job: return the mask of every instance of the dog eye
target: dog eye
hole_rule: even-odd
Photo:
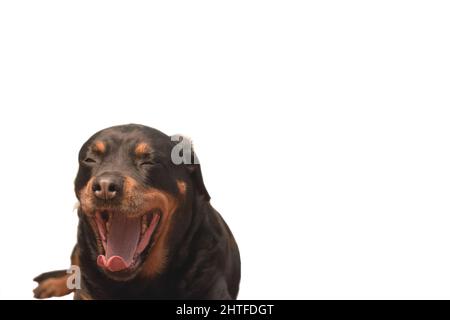
[[[141,162],[140,165],[141,166],[151,166],[155,164],[153,161],[143,161],[145,162]]]
[[[97,162],[93,159],[91,158],[87,158],[83,161],[86,163],[95,163]]]
[[[158,159],[154,158],[150,159],[143,159],[139,164],[139,166],[144,167],[156,166],[160,164],[160,161]]]

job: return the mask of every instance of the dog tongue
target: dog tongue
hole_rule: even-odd
[[[97,264],[113,272],[119,271],[127,268],[132,264],[139,240],[141,228],[141,218],[129,218],[120,214],[113,214],[110,221],[110,228],[106,243],[106,256],[102,255],[98,256],[97,260]]]

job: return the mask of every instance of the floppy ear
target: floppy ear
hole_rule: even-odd
[[[172,161],[175,165],[185,165],[190,176],[192,182],[197,193],[205,197],[206,201],[210,201],[210,197],[203,180],[200,163],[194,151],[192,141],[187,137],[180,135],[175,135],[171,136],[171,141],[177,142],[173,147],[171,155]]]
[[[200,164],[198,163],[199,164],[195,164],[187,165],[188,171],[190,172],[191,178],[196,189],[198,193],[204,196],[207,201],[209,201],[210,197],[208,192],[205,186],[202,175]]]

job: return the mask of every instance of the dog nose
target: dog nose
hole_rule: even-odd
[[[122,190],[122,179],[116,176],[110,175],[104,175],[96,178],[93,184],[92,189],[96,197],[103,200],[110,200],[116,197]]]

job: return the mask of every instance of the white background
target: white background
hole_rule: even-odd
[[[445,1],[238,1],[166,1],[151,4],[147,1],[1,1],[0,6],[0,188],[1,210],[0,233],[0,299],[32,298],[33,277],[41,272],[67,267],[76,232],[73,185],[79,147],[93,132],[108,126],[132,122],[150,125],[169,134],[184,133],[194,140],[212,202],[229,224],[240,246],[242,261],[241,299],[450,298],[450,153],[449,149],[450,119],[450,5]]]

